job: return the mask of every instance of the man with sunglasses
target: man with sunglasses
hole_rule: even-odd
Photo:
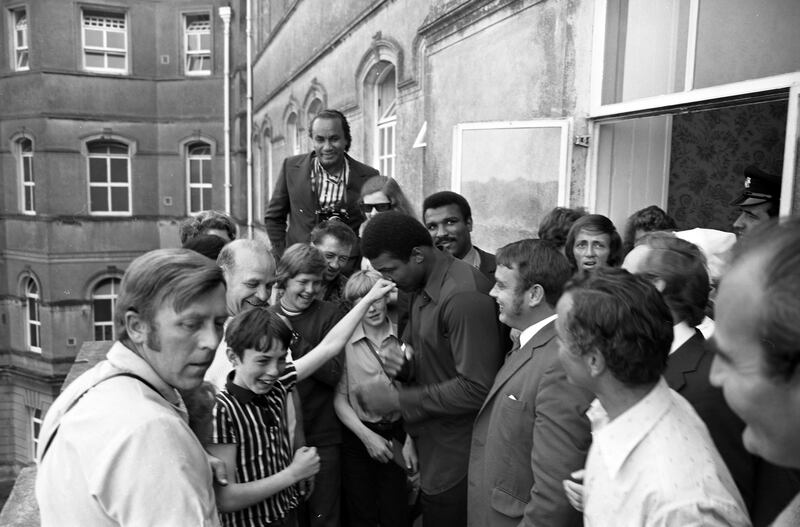
[[[356,235],[351,228],[337,219],[329,219],[317,225],[311,233],[311,245],[317,248],[322,254],[327,265],[323,274],[323,280],[318,298],[322,300],[340,304],[344,297],[343,293],[347,278],[346,273],[343,272],[348,263],[351,252],[357,241]]]

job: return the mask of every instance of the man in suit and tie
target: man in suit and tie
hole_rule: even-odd
[[[689,401],[706,425],[741,494],[755,527],[770,525],[779,513],[800,489],[800,481],[790,470],[773,465],[746,451],[742,439],[745,424],[728,406],[720,389],[711,385],[709,377],[714,353],[696,326],[702,321],[709,296],[709,281],[705,258],[697,246],[666,232],[656,232],[646,235],[626,257],[622,267],[628,271],[648,277],[661,293],[672,315],[674,336],[666,368],[663,375],[670,387]]]
[[[496,526],[543,525],[554,527],[581,525],[581,515],[568,504],[561,481],[569,478],[571,472],[583,466],[591,440],[589,422],[584,414],[593,398],[591,393],[568,382],[558,358],[558,345],[555,329],[555,306],[571,273],[570,264],[556,247],[544,240],[522,240],[502,247],[497,254],[496,282],[490,293],[499,306],[499,320],[507,326],[521,331],[519,348],[514,348],[507,356],[474,423],[469,464],[469,525],[476,527]]]
[[[296,243],[308,243],[311,230],[322,221],[336,216],[357,232],[365,217],[358,207],[358,201],[363,183],[372,176],[378,175],[378,171],[353,159],[347,154],[352,142],[349,124],[343,114],[336,110],[325,109],[314,117],[309,128],[314,151],[308,153],[289,157],[285,159],[265,214],[265,225],[276,259],[281,256],[285,248]]]

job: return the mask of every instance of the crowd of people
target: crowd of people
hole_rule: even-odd
[[[537,239],[515,240],[492,254],[472,244],[473,215],[467,199],[452,191],[437,192],[424,198],[419,221],[398,183],[347,155],[351,140],[347,119],[336,110],[324,110],[309,125],[314,151],[285,159],[265,216],[269,240],[239,238],[235,222],[223,212],[204,211],[181,225],[181,249],[156,249],[135,259],[125,272],[116,308],[117,339],[105,359],[68,386],[47,412],[40,436],[36,490],[43,525],[396,526],[649,526],[784,526],[800,524],[800,453],[796,447],[800,426],[800,217],[777,222],[781,181],[753,167],[747,168],[734,234],[706,229],[677,230],[676,222],[655,205],[631,214],[621,236],[609,217],[558,207],[541,220]]]

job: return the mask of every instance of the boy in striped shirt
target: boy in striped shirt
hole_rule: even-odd
[[[281,316],[259,308],[245,311],[231,321],[227,329],[228,357],[234,365],[234,371],[229,374],[225,389],[218,394],[214,410],[214,426],[212,444],[208,445],[208,451],[225,462],[231,481],[228,485],[215,487],[217,503],[223,526],[280,526],[293,527],[297,525],[296,509],[300,502],[302,482],[309,482],[319,469],[319,458],[314,447],[300,447],[292,456],[284,408],[290,391],[298,381],[309,376],[320,366],[338,353],[372,304],[394,288],[391,282],[381,279],[361,301],[329,332],[320,344],[308,353],[292,362],[287,362],[286,357],[293,333]]]

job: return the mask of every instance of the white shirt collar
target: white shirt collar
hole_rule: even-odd
[[[673,339],[670,350],[670,355],[674,352],[694,336],[696,331],[694,327],[689,326],[684,320],[673,326]]]
[[[523,331],[521,333],[519,338],[520,342],[520,348],[524,347],[537,333],[552,321],[557,318],[557,313],[552,315],[530,326]]]

